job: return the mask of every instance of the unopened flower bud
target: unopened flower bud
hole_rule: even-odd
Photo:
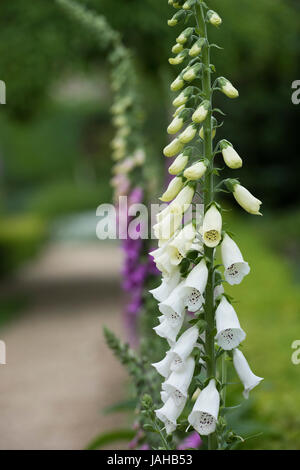
[[[172,121],[168,127],[167,130],[168,134],[176,134],[182,127],[184,123],[183,119],[181,117],[177,116],[172,120]]]
[[[172,47],[172,51],[175,55],[176,54],[180,53],[183,49],[183,45],[178,43],[177,43]]]
[[[198,107],[193,114],[192,117],[193,122],[199,123],[203,122],[206,118],[210,107],[210,103],[208,100],[204,100]]]
[[[238,154],[233,147],[231,143],[226,140],[222,140],[220,143],[220,146],[224,160],[225,164],[230,168],[233,169],[237,169],[241,167],[243,163],[242,160]]]
[[[180,142],[185,143],[187,143],[194,139],[195,136],[197,132],[197,128],[195,124],[190,124],[179,136],[179,138]]]
[[[203,126],[202,126],[199,132],[199,135],[202,140],[204,140],[204,130]],[[214,138],[216,134],[216,128],[213,128],[212,133],[212,137]]]
[[[197,180],[201,178],[205,173],[207,169],[207,166],[202,162],[198,162],[189,167],[184,171],[184,177],[190,180]]]
[[[208,20],[212,25],[217,26],[221,25],[222,21],[221,17],[214,11],[213,10],[209,10],[207,13],[207,16]]]
[[[172,27],[177,25],[180,22],[184,20],[186,16],[186,12],[183,10],[181,10],[174,14],[173,17],[169,20],[167,21],[168,25]],[[173,5],[174,6],[175,6],[174,2]]]
[[[188,162],[189,157],[188,156],[181,153],[181,154],[177,156],[177,157],[172,164],[168,169],[168,172],[172,175],[176,175],[182,171],[183,171],[186,166]]]
[[[180,77],[182,76],[179,76],[172,82],[170,87],[172,91],[178,91],[183,88],[184,84],[184,82],[183,78]]]
[[[223,77],[220,77],[218,80],[221,90],[227,97],[232,98],[237,98],[239,95],[239,93],[237,89],[232,85],[230,81]]]
[[[176,42],[180,44],[185,44],[190,37],[193,33],[194,29],[191,27],[190,27],[186,29],[177,37]]]
[[[205,43],[205,38],[201,38],[197,40],[192,47],[189,52],[189,54],[191,57],[195,57],[199,55],[201,52],[202,48]]]
[[[177,65],[182,63],[188,54],[188,51],[189,50],[185,49],[182,51],[173,58],[170,58],[168,59],[170,64],[173,65]]]
[[[198,63],[191,67],[189,67],[183,75],[183,79],[186,81],[190,81],[189,82],[195,79],[198,75],[202,68],[202,64],[200,64]]]
[[[173,157],[183,149],[184,144],[180,142],[178,138],[175,138],[171,143],[164,148],[163,152],[166,157]]]
[[[188,100],[192,94],[193,92],[193,87],[188,87],[176,97],[173,102],[173,106],[178,107],[184,105]]]
[[[167,189],[166,190],[160,198],[160,200],[164,202],[168,202],[174,199],[180,191],[182,188],[184,183],[183,182],[182,178],[178,177],[174,177],[169,184]]]
[[[194,6],[196,2],[196,0],[186,0],[182,7],[185,10],[193,9],[191,8]]]

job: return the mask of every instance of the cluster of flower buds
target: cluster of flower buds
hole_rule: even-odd
[[[239,169],[242,165],[242,160],[230,142],[223,139],[216,146],[211,155],[206,154],[207,138],[212,143],[219,125],[213,114],[212,93],[218,90],[230,98],[238,98],[238,92],[228,80],[223,77],[217,78],[214,85],[205,88],[204,83],[214,70],[203,51],[210,48],[206,32],[206,25],[219,26],[223,22],[217,13],[208,9],[205,3],[200,0],[168,0],[177,11],[167,23],[171,26],[186,23],[188,19],[201,14],[204,27],[187,27],[178,35],[172,51],[176,56],[168,61],[175,65],[182,64],[183,68],[171,85],[171,91],[181,91],[172,103],[176,109],[167,133],[176,136],[163,150],[165,157],[176,157],[169,168],[169,173],[174,176],[160,199],[170,204],[157,214],[157,223],[152,227],[158,240],[158,249],[150,253],[158,269],[162,274],[162,282],[157,288],[150,291],[157,301],[160,314],[159,323],[154,329],[159,336],[166,339],[170,347],[163,359],[153,365],[163,378],[161,397],[163,405],[155,414],[164,423],[167,433],[175,432],[177,421],[188,402],[189,406],[188,422],[201,435],[208,435],[215,432],[218,421],[220,402],[220,376],[208,374],[193,405],[189,390],[195,388],[194,378],[202,366],[207,369],[208,352],[205,348],[205,331],[215,331],[214,345],[232,358],[235,369],[244,387],[244,397],[248,397],[249,391],[263,379],[253,374],[244,356],[238,348],[247,336],[241,326],[236,312],[224,290],[223,283],[240,284],[245,276],[250,272],[250,268],[232,237],[222,229],[222,207],[213,198],[204,206],[204,216],[196,223],[194,219],[183,223],[183,217],[187,208],[193,203],[196,193],[204,187],[206,177],[210,179],[214,171],[214,159],[219,152],[230,169]],[[237,202],[249,213],[258,215],[261,202],[253,196],[235,179],[227,179],[222,182],[233,195]],[[220,250],[224,273],[219,272],[215,264],[217,246]],[[207,308],[212,308],[213,325],[206,325]],[[187,312],[191,312],[195,315],[191,326]],[[208,286],[211,271],[213,286]],[[212,256],[212,260],[207,258],[208,249]],[[212,303],[206,297],[212,293]]]

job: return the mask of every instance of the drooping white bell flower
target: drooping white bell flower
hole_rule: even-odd
[[[208,100],[204,100],[197,108],[193,114],[192,117],[192,121],[196,123],[200,123],[204,121],[206,118],[210,107],[210,103]]]
[[[153,296],[154,298],[160,302],[162,302],[167,299],[170,294],[180,282],[180,271],[176,270],[170,275],[172,276],[164,277],[162,280],[161,285],[156,288],[149,291]]]
[[[172,349],[172,361],[170,367],[171,370],[174,371],[181,369],[184,365],[185,368],[185,362],[190,355],[196,345],[199,334],[199,329],[195,326],[189,328],[181,335]]]
[[[250,268],[248,263],[244,261],[243,257],[236,243],[226,234],[225,235],[221,244],[221,250],[222,260],[225,270],[224,275],[227,282],[231,285],[240,284],[244,277],[250,272]]]
[[[189,250],[195,238],[196,232],[195,227],[193,223],[189,223],[174,237],[172,241],[168,244],[167,251],[170,257],[171,264],[178,265]]]
[[[223,294],[224,294],[225,291],[224,290],[223,284],[221,284],[217,285],[214,289],[214,301],[215,303],[217,299]]]
[[[236,169],[241,168],[243,163],[242,160],[236,151],[233,147],[231,143],[226,140],[222,140],[220,143],[220,146],[225,164],[230,168],[232,169]]]
[[[185,281],[181,281],[171,293],[168,298],[164,301],[158,304],[159,311],[164,315],[175,325],[182,324],[182,319],[184,315],[186,295]]]
[[[241,207],[249,213],[255,215],[263,215],[258,211],[260,210],[260,206],[262,202],[251,194],[247,189],[239,184],[235,184],[237,185],[234,185],[233,195],[236,200]]]
[[[154,411],[158,419],[164,423],[167,434],[170,434],[176,430],[177,424],[177,420],[182,412],[185,405],[185,401],[182,402],[180,406],[178,406],[173,397],[170,396],[164,404],[162,408]]]
[[[170,205],[171,205],[171,210],[173,206],[180,207],[181,211],[183,212],[188,209],[193,199],[195,191],[195,188],[189,184],[187,184],[179,193]]]
[[[256,376],[252,371],[245,357],[242,352],[238,349],[234,349],[233,354],[233,363],[236,371],[240,379],[244,386],[244,390],[243,394],[246,400],[249,398],[249,392],[261,382],[263,378]]]
[[[216,325],[217,329],[216,340],[219,346],[225,350],[231,350],[235,348],[245,339],[246,335],[244,331],[242,330],[236,313],[233,307],[228,301],[225,296],[222,296],[221,302],[219,304],[216,311]]]
[[[183,171],[187,164],[189,159],[188,155],[186,155],[182,153],[183,154],[178,155],[174,161],[170,166],[168,169],[168,172],[172,175],[176,175],[182,171]]]
[[[163,403],[166,403],[167,399],[168,401],[169,395],[166,391],[162,390],[160,393],[160,396]]]
[[[228,97],[233,99],[238,97],[239,95],[239,94],[238,90],[234,87],[230,81],[223,77],[220,77],[218,80],[221,91]]]
[[[162,389],[174,398],[176,405],[179,406],[186,401],[188,394],[188,389],[192,380],[195,366],[195,362],[194,358],[190,357],[185,361],[185,366],[177,370],[172,372],[168,378],[162,385]]]
[[[166,190],[160,198],[160,200],[164,202],[168,202],[174,199],[178,194],[183,187],[184,183],[183,182],[183,178],[175,176],[170,182]]]
[[[184,319],[184,315],[182,315],[180,319],[180,322],[175,323],[167,317],[157,326],[153,328],[157,334],[161,337],[166,339],[169,343],[171,345],[175,342],[178,334],[182,326]]]
[[[220,401],[219,393],[216,388],[215,380],[211,379],[208,385],[202,390],[197,399],[194,406],[192,411],[188,417],[188,421],[193,428],[201,435],[209,435],[215,431],[218,418]]]
[[[166,216],[159,222],[153,226],[153,229],[155,237],[166,242],[171,238],[176,231],[181,225],[182,221],[182,207],[178,205],[172,205],[168,211]]]
[[[149,253],[153,258],[155,263],[158,270],[162,272],[164,276],[172,276],[173,272],[176,270],[176,266],[172,265],[170,261],[169,255],[168,255],[166,250],[167,248],[167,243],[161,247]]]
[[[160,361],[156,363],[152,363],[152,365],[157,371],[160,375],[166,378],[170,376],[171,370],[171,365],[173,361],[174,357],[174,355],[172,349],[168,351],[167,352],[164,358]]]
[[[203,240],[205,245],[211,248],[216,247],[219,243],[221,239],[222,223],[222,218],[220,213],[214,203],[207,211],[204,216],[203,225]]]
[[[205,290],[207,282],[208,275],[208,271],[204,258],[191,270],[185,281],[185,286],[188,290],[187,289],[188,294],[186,298],[186,305],[189,311],[194,312],[200,309],[204,301],[203,294]]]

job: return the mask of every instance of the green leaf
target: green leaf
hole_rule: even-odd
[[[115,430],[104,433],[99,434],[98,436],[87,445],[86,450],[93,450],[98,449],[108,444],[109,444],[120,441],[129,441],[134,438],[134,437],[136,433],[134,430],[130,429],[119,429]]]

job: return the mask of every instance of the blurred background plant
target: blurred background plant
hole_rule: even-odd
[[[249,435],[264,430],[264,436],[246,442],[242,447],[267,448],[299,448],[300,424],[295,412],[300,405],[297,389],[299,372],[297,367],[291,363],[291,344],[300,329],[299,300],[300,222],[298,180],[300,165],[297,153],[298,147],[299,107],[291,103],[291,83],[300,77],[299,4],[296,0],[225,1],[211,0],[209,6],[219,12],[227,26],[222,32],[222,44],[227,52],[217,51],[214,56],[216,66],[238,86],[240,93],[239,107],[226,100],[226,114],[230,115],[220,132],[220,138],[231,136],[232,144],[238,145],[240,154],[251,162],[240,171],[241,179],[264,203],[264,220],[258,224],[242,218],[232,220],[242,235],[241,246],[249,255],[255,270],[236,295],[241,299],[241,319],[251,338],[247,353],[254,363],[261,363],[260,375],[266,377],[265,385],[255,395],[255,401],[242,410],[247,419]],[[95,207],[113,198],[110,186],[111,160],[110,142],[113,136],[109,110],[113,100],[109,84],[109,71],[106,53],[101,53],[95,36],[68,19],[53,1],[36,0],[34,8],[28,6],[25,0],[1,1],[0,10],[0,78],[7,84],[7,104],[0,109],[0,176],[1,180],[0,231],[1,274],[3,278],[12,273],[27,260],[37,255],[45,242],[65,237],[68,230],[71,238],[94,239]],[[166,1],[156,0],[77,0],[83,5],[105,16],[114,29],[119,31],[126,46],[132,51],[139,77],[137,86],[143,98],[144,127],[143,134],[151,164],[146,167],[153,195],[160,191],[163,179],[161,150],[165,144],[165,130],[170,118],[170,93],[168,88],[173,72],[167,62],[175,33],[167,27],[166,20],[173,13]],[[21,306],[2,298],[0,315],[5,319]],[[218,43],[220,31],[212,31],[213,42]]]

